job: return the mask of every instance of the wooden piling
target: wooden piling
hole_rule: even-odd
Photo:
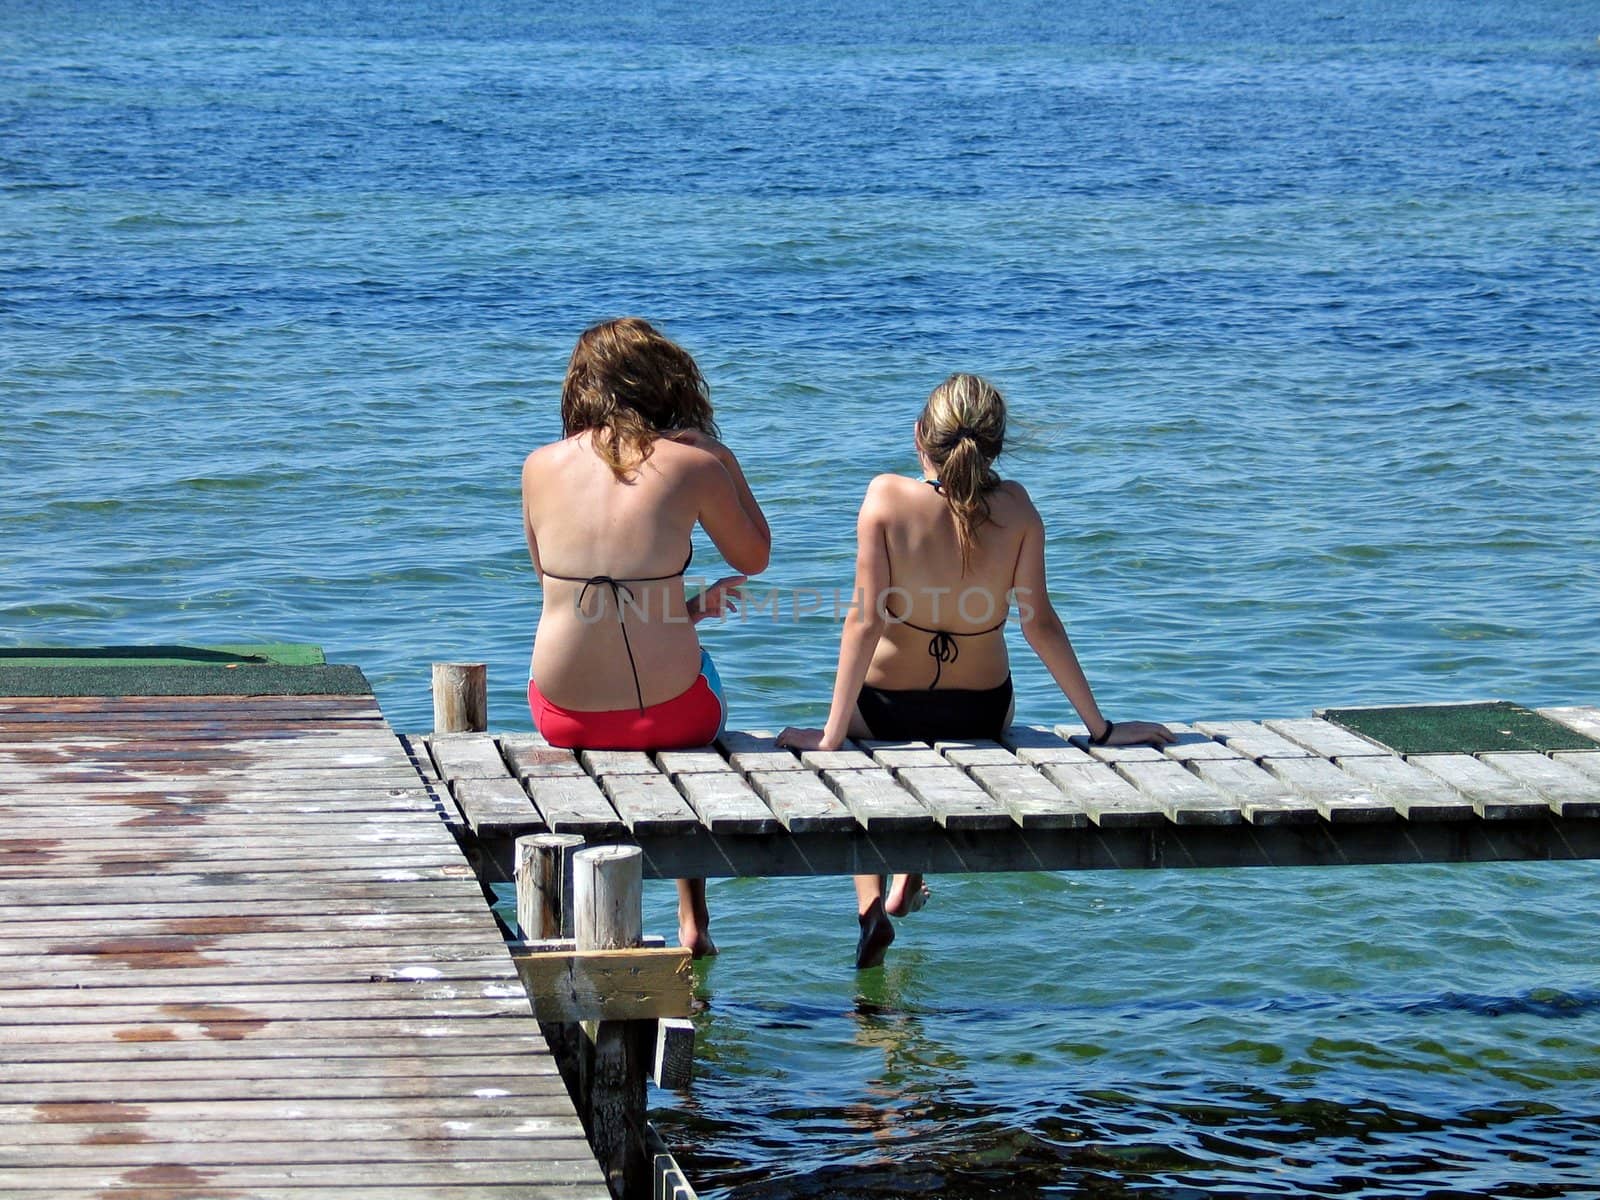
[[[516,838],[515,875],[519,936],[526,940],[545,940],[573,936],[572,858],[586,844],[579,834],[535,834]]]
[[[645,1148],[645,1102],[646,1054],[641,1035],[648,1023],[601,1020],[594,1026],[592,1059],[588,1077],[588,1119],[591,1146],[614,1194],[627,1200],[651,1196],[650,1164]],[[642,852],[636,846],[606,846],[581,851],[573,857],[573,902],[575,939],[579,950],[625,949],[642,943]]]
[[[432,668],[432,686],[434,709],[434,731],[440,733],[465,732],[482,732],[487,730],[487,708],[486,665],[482,663],[433,663]]]

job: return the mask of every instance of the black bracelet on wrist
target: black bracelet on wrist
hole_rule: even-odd
[[[1096,737],[1092,735],[1088,738],[1091,745],[1100,746],[1104,746],[1112,734],[1115,727],[1114,722],[1106,718],[1104,727],[1100,735]]]

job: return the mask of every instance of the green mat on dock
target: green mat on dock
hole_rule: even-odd
[[[369,695],[372,688],[360,670],[353,666],[327,664],[320,648],[310,644],[286,644],[192,646],[188,645],[122,646],[82,648],[54,647],[0,648],[0,695],[44,697],[262,695]]]
[[[1600,750],[1600,743],[1524,707],[1506,702],[1474,703],[1324,710],[1320,716],[1405,755],[1443,753],[1475,754],[1494,751]]]

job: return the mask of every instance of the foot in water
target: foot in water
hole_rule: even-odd
[[[680,879],[678,883],[679,901],[679,946],[690,949],[692,958],[699,959],[716,955],[718,950],[709,933],[710,918],[705,895],[705,884],[703,879]]]
[[[898,917],[904,917],[921,910],[925,904],[930,894],[920,873],[895,876],[884,902],[884,908],[888,914]]]
[[[863,970],[882,965],[887,949],[895,939],[894,928],[881,903],[876,901],[864,912],[857,915],[861,929],[856,952],[856,969]]]

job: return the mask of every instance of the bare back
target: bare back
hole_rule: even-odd
[[[1005,481],[988,494],[992,518],[979,528],[964,574],[954,515],[946,498],[927,482],[888,474],[874,479],[863,507],[862,526],[880,539],[889,566],[882,600],[890,619],[874,651],[866,682],[884,689],[928,688],[938,667],[940,688],[986,689],[1001,685],[1010,670],[1003,633],[993,628],[1006,620],[1025,532],[1038,517],[1021,485]],[[930,653],[932,631],[943,631],[953,640],[954,656],[939,664]]]
[[[707,451],[662,438],[627,480],[618,480],[591,447],[586,433],[543,447],[528,456],[523,471],[523,512],[530,548],[544,588],[544,603],[535,640],[532,668],[541,690],[553,704],[579,711],[609,711],[662,702],[685,692],[699,674],[700,646],[686,608],[682,574],[693,528],[700,516],[708,471],[722,469]],[[602,574],[617,581],[618,588],[587,581]]]

